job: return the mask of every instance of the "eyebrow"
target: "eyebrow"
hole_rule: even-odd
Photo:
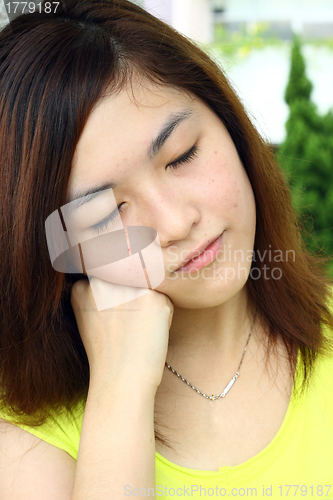
[[[164,125],[158,136],[152,142],[148,150],[148,156],[151,160],[157,155],[164,145],[166,141],[172,133],[177,126],[183,121],[190,118],[193,114],[190,109],[186,109],[180,112],[172,114],[168,119]]]
[[[75,191],[71,198],[66,200],[66,204],[71,203],[70,207],[66,207],[67,214],[70,214],[78,210],[80,207],[89,202],[101,194],[101,192],[107,189],[113,189],[116,187],[116,183],[112,182],[109,182],[104,184],[97,187],[88,188],[84,190]]]
[[[157,155],[163,147],[165,143],[172,133],[181,122],[192,117],[194,113],[189,109],[185,109],[180,112],[175,113],[169,116],[163,127],[157,137],[153,139],[148,149],[147,154],[148,158],[151,160],[157,156]],[[101,192],[107,189],[114,189],[118,185],[114,182],[109,182],[96,187],[88,188],[84,190],[76,190],[73,194],[65,203],[72,203],[68,213],[72,213],[79,209],[82,206],[101,194]]]

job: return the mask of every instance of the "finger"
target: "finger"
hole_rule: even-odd
[[[107,282],[98,278],[94,277],[90,279],[90,285],[96,306],[97,310],[100,311],[123,305],[128,304],[135,300],[139,297],[146,294],[150,291],[148,288],[141,288]]]

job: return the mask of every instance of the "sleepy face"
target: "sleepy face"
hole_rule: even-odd
[[[211,109],[193,94],[142,80],[133,80],[131,88],[127,88],[100,101],[90,115],[76,148],[67,191],[67,202],[74,200],[90,192],[95,194],[77,208],[73,217],[77,240],[82,241],[132,226],[147,226],[157,232],[165,277],[155,289],[169,296],[175,306],[186,308],[212,307],[222,303],[243,291],[250,271],[255,232],[255,201],[251,185],[232,140],[224,125]],[[105,265],[101,274],[96,270],[93,275],[112,282],[112,274]]]

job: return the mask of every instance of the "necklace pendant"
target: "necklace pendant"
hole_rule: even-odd
[[[235,376],[234,376],[226,387],[223,392],[224,394],[225,395],[226,395],[234,384],[237,379],[239,375],[239,374],[240,373],[236,372]]]
[[[180,378],[184,382],[199,394],[210,400],[214,401],[217,399],[224,398],[233,386],[239,376],[239,370],[242,364],[243,360],[252,332],[253,327],[255,322],[257,310],[255,312],[253,321],[251,326],[250,331],[243,353],[238,369],[233,377],[230,381],[225,388],[222,393],[216,396],[213,395],[209,396],[199,390],[191,384],[168,364],[165,361],[165,365],[169,369]]]

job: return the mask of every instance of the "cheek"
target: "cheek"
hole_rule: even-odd
[[[237,226],[237,231],[246,235],[251,235],[251,239],[255,231],[256,223],[256,212],[255,201],[252,187],[246,175],[246,173],[239,181],[235,182],[233,187],[230,191],[231,195],[229,205],[230,209],[229,214],[230,223]]]
[[[235,169],[231,168],[230,164],[214,156],[211,161],[207,163],[205,170],[205,175],[202,176],[200,180],[198,192],[200,198],[204,199],[206,203],[220,213],[223,212],[227,216],[233,209],[237,208],[242,201],[241,191],[242,191],[241,179],[235,175]]]
[[[240,226],[255,225],[255,202],[252,187],[244,168],[236,154],[227,160],[215,157],[210,166],[211,168],[207,170],[207,175],[203,184],[203,188],[200,195],[205,197],[214,212],[222,216],[225,221],[235,222],[235,218]]]

